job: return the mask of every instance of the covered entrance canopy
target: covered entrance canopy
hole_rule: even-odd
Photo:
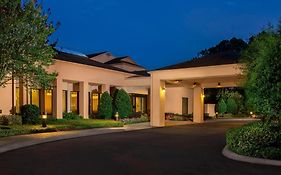
[[[200,123],[204,122],[204,88],[229,87],[234,87],[239,86],[239,81],[241,77],[241,71],[237,62],[238,55],[231,53],[222,53],[218,54],[200,58],[155,70],[150,72],[151,74],[151,125],[156,127],[165,126],[165,112],[169,112],[180,113],[180,108],[182,108],[181,98],[188,99],[188,109],[189,113],[193,113],[193,122]]]

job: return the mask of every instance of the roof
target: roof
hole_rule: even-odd
[[[85,57],[73,54],[60,51],[57,50],[57,54],[58,53],[54,58],[54,59],[59,60],[66,61],[74,63],[82,64],[92,66],[103,68],[111,70],[113,70],[127,73],[131,73],[131,74],[133,73],[122,69],[105,64],[92,60],[87,57]]]
[[[224,52],[222,53],[214,54],[197,58],[180,63],[172,65],[171,65],[154,70],[154,71],[159,70],[166,70],[173,69],[188,68],[197,67],[212,66],[216,65],[233,64],[238,63],[238,59],[239,59],[240,55],[239,53],[231,52]]]
[[[130,56],[124,56],[122,57],[115,58],[109,61],[105,62],[105,64],[112,64],[123,63],[130,64],[135,66],[140,67],[144,69],[145,69],[145,68],[137,64],[132,63],[127,61],[122,60],[129,57]]]
[[[95,57],[102,54],[107,53],[107,51],[104,51],[102,52],[90,54],[87,54],[88,57],[91,58]]]

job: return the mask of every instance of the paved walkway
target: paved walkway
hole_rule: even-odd
[[[147,129],[151,128],[148,122],[146,123],[140,123],[136,124],[126,125],[123,127],[103,128],[99,128],[83,130],[66,131],[56,132],[43,133],[24,135],[12,136],[8,137],[0,138],[0,153],[2,153],[16,149],[17,149],[29,146],[43,143],[52,142],[60,140],[76,138],[87,136],[97,135],[104,134],[112,133],[129,131]]]

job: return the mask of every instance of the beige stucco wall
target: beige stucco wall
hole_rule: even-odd
[[[182,98],[184,97],[188,98],[188,114],[193,113],[193,89],[192,89],[185,87],[166,87],[166,96],[165,109],[165,113],[173,113],[182,114]]]
[[[0,115],[3,114],[1,115],[6,115],[10,114],[10,111],[12,107],[11,108],[12,104],[12,88],[11,81],[9,81],[5,88],[1,87],[0,88],[0,110],[2,110],[2,114],[1,112]]]
[[[208,113],[210,117],[214,117],[216,115],[215,112],[215,104],[205,104],[204,107],[204,113]]]

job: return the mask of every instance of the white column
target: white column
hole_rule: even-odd
[[[106,90],[109,94],[110,92],[110,85],[108,84],[103,84],[102,87],[102,93],[106,92]]]
[[[86,81],[84,81],[79,83],[79,114],[85,118],[83,119],[87,119],[89,118],[88,113],[89,104],[88,103],[88,82]]]
[[[151,104],[150,102],[151,108],[150,107],[151,113],[151,126],[158,127],[166,126],[165,125],[165,92],[166,94],[165,87],[165,81],[161,81],[160,79],[154,79],[152,76],[151,81]]]
[[[72,112],[71,109],[71,90],[69,89],[67,89],[67,94],[66,92],[67,98],[66,96],[67,100],[66,98],[67,102],[67,106],[66,110],[68,113]]]
[[[193,109],[193,122],[198,123],[203,123],[204,121],[204,98],[203,93],[204,95],[204,91],[200,86],[196,86],[194,89],[194,93],[193,104],[194,102]]]
[[[63,91],[62,84],[62,78],[61,80],[58,76],[55,82],[55,87],[53,91],[53,114],[57,119],[61,119],[63,118],[62,111],[62,89]]]

